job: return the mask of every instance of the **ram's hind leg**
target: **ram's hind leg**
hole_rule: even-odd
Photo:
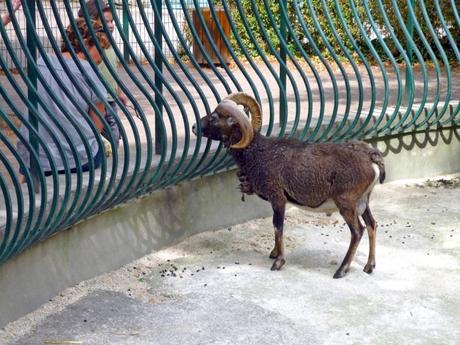
[[[283,233],[283,229],[285,210],[285,205],[275,206],[277,205],[272,205],[274,213],[273,216],[273,224],[275,228],[275,246],[270,255],[270,258],[274,258],[275,260],[270,270],[279,270],[285,263],[284,250]]]
[[[275,245],[271,252],[270,253],[269,257],[270,259],[274,259],[278,258],[279,254],[278,250],[278,246],[276,238],[277,234],[276,229],[275,231]]]
[[[370,210],[368,204],[362,216],[367,228],[369,240],[369,252],[368,261],[364,268],[364,272],[368,273],[368,274],[372,273],[376,265],[375,253],[376,243],[376,222],[373,217]]]
[[[351,235],[351,239],[349,247],[344,259],[338,270],[336,272],[333,277],[337,279],[345,276],[348,271],[364,231],[364,227],[359,220],[358,217],[357,211],[355,207],[349,207],[343,205],[339,206],[340,212],[350,229]]]

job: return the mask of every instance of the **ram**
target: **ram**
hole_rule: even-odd
[[[365,273],[371,273],[375,269],[376,223],[369,207],[369,199],[373,188],[378,181],[383,182],[385,177],[385,170],[382,155],[378,150],[360,142],[332,143],[305,143],[296,139],[267,137],[260,134],[262,119],[261,107],[253,97],[239,91],[230,95],[220,103],[212,113],[200,119],[201,134],[205,137],[222,142],[238,166],[241,192],[248,194],[255,194],[271,204],[273,211],[273,224],[275,228],[275,245],[269,256],[274,260],[271,270],[279,270],[285,263],[285,252],[283,242],[283,227],[286,205],[289,203],[303,209],[331,213],[338,210],[351,231],[350,245],[341,265],[335,273],[333,278],[341,278],[347,273],[360,241],[366,226],[369,237],[369,254],[367,263],[364,268]],[[251,115],[251,122],[240,106],[244,106]],[[193,132],[197,135],[197,126],[193,126]],[[360,221],[361,216],[365,225]]]

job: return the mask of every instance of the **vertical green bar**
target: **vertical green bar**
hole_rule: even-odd
[[[280,127],[287,122],[287,110],[286,87],[286,74],[287,76],[286,66],[287,54],[285,46],[280,39],[280,57],[284,64],[280,64],[280,78],[281,86],[285,92],[280,92]],[[288,36],[287,29],[286,18],[282,15],[281,5],[285,9],[287,14],[287,0],[280,0],[280,32],[285,42],[287,41],[287,34]]]
[[[123,32],[128,41],[125,42],[129,42],[129,31],[130,33],[128,14],[127,14],[129,10],[129,2],[127,1],[123,1],[123,28]],[[125,62],[129,64],[129,50],[128,43],[124,43],[123,46],[123,57]]]
[[[32,22],[27,21],[26,31],[27,33],[27,46],[31,56],[27,58],[27,71],[28,77],[33,87],[28,89],[28,97],[32,107],[36,109],[38,101],[36,93],[37,85],[37,72],[35,66],[37,59],[37,43],[32,33],[36,31],[36,17],[35,13],[36,9],[34,0],[28,0],[26,3],[32,19]],[[35,190],[38,194],[39,188],[38,175],[39,169],[38,162],[32,159],[32,155],[29,155],[30,164]],[[33,133],[29,131],[29,140],[38,157],[39,146],[37,138]],[[38,120],[35,116],[33,111],[30,108],[28,113],[30,122],[33,127],[38,130]]]
[[[414,80],[413,79],[413,73],[411,73],[413,58],[413,44],[411,41],[407,40],[406,48],[406,52],[409,60],[410,65],[406,65],[405,72],[405,95],[404,99],[406,104],[409,104],[409,95],[413,87]],[[407,29],[411,37],[413,37],[414,27],[413,20],[408,10],[407,25]],[[413,7],[415,4],[415,0],[409,0]]]
[[[163,87],[162,73],[163,69],[162,60],[162,31],[161,27],[162,15],[163,9],[162,0],[156,0],[158,11],[158,17],[155,17],[154,24],[154,35],[157,42],[158,43],[155,47],[155,53],[154,60],[155,64],[158,68],[158,72],[155,73],[155,86],[158,90],[155,96],[155,102],[157,106],[158,116],[155,117],[155,154],[161,154],[162,150],[162,136],[163,134],[160,129],[161,127],[161,119],[163,112],[163,103],[162,99]]]

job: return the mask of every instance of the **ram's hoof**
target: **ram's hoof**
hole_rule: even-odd
[[[271,252],[269,256],[270,259],[274,259],[278,258],[278,254],[279,255],[277,250],[276,249],[275,247]]]
[[[343,278],[346,274],[346,272],[342,270],[337,270],[339,271],[336,271],[333,277],[335,279]]]
[[[272,271],[275,271],[280,270],[285,263],[286,262],[285,259],[281,258],[282,259],[276,259],[273,264],[271,268]]]
[[[370,263],[366,264],[363,270],[366,273],[371,274],[375,268],[376,267],[375,263],[373,264],[368,264]]]

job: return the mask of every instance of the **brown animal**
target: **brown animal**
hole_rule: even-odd
[[[351,241],[343,262],[335,273],[333,278],[341,278],[347,273],[364,231],[364,227],[359,218],[363,219],[367,229],[370,243],[368,261],[364,268],[365,273],[370,273],[375,269],[376,224],[369,207],[369,197],[374,186],[379,180],[382,184],[385,177],[383,158],[379,151],[362,142],[308,144],[294,139],[267,137],[260,134],[262,119],[260,105],[250,96],[244,93],[234,93],[222,101],[213,112],[200,120],[201,133],[205,137],[223,142],[239,168],[240,187],[243,193],[254,194],[271,203],[273,211],[273,222],[275,229],[275,245],[269,256],[274,260],[271,270],[279,270],[285,263],[285,254],[283,242],[283,227],[286,203],[291,203],[300,208],[329,213],[338,210],[350,228],[351,234]],[[243,105],[251,114],[251,123],[245,113],[237,105]],[[195,125],[192,131],[197,132]]]

